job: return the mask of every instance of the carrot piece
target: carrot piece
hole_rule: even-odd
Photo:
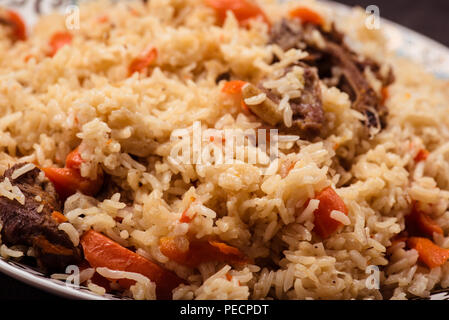
[[[57,32],[53,34],[49,41],[49,45],[51,49],[49,53],[49,56],[53,57],[63,46],[71,44],[72,40],[72,36],[70,33],[63,31],[59,32]]]
[[[429,215],[419,209],[415,203],[410,214],[405,217],[406,223],[406,229],[410,234],[420,236],[429,237],[433,237],[434,232],[435,233],[443,235],[444,233],[441,227],[434,221],[432,219]]]
[[[81,165],[84,161],[81,156],[78,147],[68,154],[66,158],[66,163],[64,168],[44,168],[42,169],[45,173],[47,177],[53,184],[57,192],[63,200],[65,199],[78,191],[82,192],[84,194],[92,196],[99,192],[103,184],[104,179],[102,171],[99,171],[95,180],[83,177],[81,175],[80,171]]]
[[[179,221],[182,223],[189,223],[196,217],[196,213],[194,213],[192,217],[188,216],[187,213],[188,209],[186,209],[182,214],[182,215]]]
[[[109,21],[109,19],[108,15],[104,14],[102,15],[97,18],[97,22],[100,23],[104,23]]]
[[[66,216],[65,216],[61,213],[57,211],[53,211],[52,213],[52,217],[56,222],[60,224],[61,223],[67,222],[68,220]]]
[[[241,103],[241,107],[243,111],[244,114],[249,115],[252,113],[248,106],[246,104],[242,98]]]
[[[195,197],[191,197],[190,199],[190,203],[189,205],[183,212],[180,219],[179,218],[179,222],[184,223],[189,223],[195,218],[197,214],[195,212],[191,217],[187,215],[187,213],[190,207],[190,204],[194,202],[196,200]],[[211,138],[213,138],[212,136]]]
[[[426,161],[429,155],[430,154],[428,150],[424,149],[421,149],[417,154],[414,159],[414,161],[418,163],[418,162],[425,161]]]
[[[294,9],[289,12],[289,16],[292,18],[298,18],[300,19],[302,23],[311,23],[318,26],[323,26],[325,23],[323,17],[313,10],[306,7],[299,7]]]
[[[0,21],[4,21],[4,23],[11,27],[12,31],[12,37],[14,41],[19,40],[25,41],[27,39],[26,30],[26,26],[23,20],[19,14],[14,11],[10,10],[6,10],[5,13],[6,17],[2,19],[0,17]]]
[[[182,265],[194,268],[202,263],[207,262],[214,261],[238,264],[244,264],[248,261],[244,254],[238,249],[221,242],[215,241],[195,240],[190,242],[188,248],[184,249],[179,247],[175,238],[170,237],[166,237],[160,239],[160,249],[162,253],[170,259]]]
[[[27,62],[32,58],[35,57],[31,54],[27,54],[24,58],[24,61]]]
[[[221,91],[224,93],[229,94],[241,94],[242,87],[247,83],[247,82],[239,80],[234,80],[226,82]]]
[[[384,105],[386,101],[389,97],[389,88],[387,87],[382,87],[381,92],[381,104]]]
[[[232,11],[234,15],[239,22],[240,26],[245,27],[249,25],[249,21],[253,19],[260,19],[264,22],[270,27],[271,23],[264,12],[254,1],[250,0],[205,0],[206,5],[214,9],[216,13],[219,24],[222,25],[226,18],[226,11]]]
[[[325,239],[332,235],[341,226],[341,222],[334,220],[331,216],[332,211],[336,210],[342,212],[347,215],[348,214],[348,210],[344,202],[332,188],[328,187],[320,192],[315,198],[320,201],[319,207],[314,213],[314,223],[315,225],[314,230],[321,238]]]
[[[140,72],[147,68],[148,67],[156,60],[158,53],[157,49],[156,48],[152,48],[146,51],[145,51],[140,55],[133,60],[129,66],[129,75],[131,75],[135,72]]]
[[[438,267],[444,264],[449,258],[449,249],[444,249],[440,247],[435,244],[430,240],[426,238],[414,237],[410,237],[407,242],[409,248],[417,250],[419,255],[419,260],[430,268],[430,269]]]
[[[92,196],[96,194],[100,189],[103,183],[103,175],[101,174],[98,175],[96,180],[91,180],[87,178],[82,177],[78,169],[68,168],[44,168],[42,169],[47,177],[53,184],[57,192],[61,198],[65,199],[78,191],[84,194]]]
[[[241,92],[242,88],[247,82],[239,80],[234,80],[226,82],[221,91],[221,92],[226,94],[233,95],[236,99],[240,101],[240,105],[244,113],[248,115],[252,113],[242,98],[242,96]]]
[[[81,243],[84,253],[86,259],[93,268],[104,267],[115,270],[138,273],[147,277],[156,284],[156,291],[158,299],[171,299],[172,295],[172,290],[181,284],[186,282],[172,272],[163,268],[151,261],[124,247],[103,235],[93,230],[88,230],[81,238]],[[136,282],[126,279],[121,279],[117,282],[124,288],[128,288]]]
[[[247,260],[246,259],[243,253],[237,248],[230,246],[225,243],[217,241],[209,241],[210,246],[211,246],[217,249],[220,256],[224,255],[225,256],[231,259],[231,261],[239,262],[240,261],[244,262]]]
[[[75,149],[67,155],[65,165],[66,168],[77,169],[78,171],[81,167],[81,165],[84,161],[81,156],[77,147],[76,149]]]

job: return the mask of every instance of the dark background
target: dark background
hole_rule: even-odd
[[[425,35],[449,47],[449,0],[333,0],[345,4],[352,6],[361,6],[363,9],[370,5],[377,5],[380,9],[380,13],[381,17],[391,20]]]
[[[391,20],[432,38],[448,46],[449,46],[449,0],[421,0],[417,1],[407,0],[339,0],[339,2],[353,6],[358,5],[364,8],[370,5],[377,5],[380,9],[381,17]],[[9,299],[16,299],[39,300],[60,299],[57,297],[33,288],[4,275],[0,273],[0,300]]]

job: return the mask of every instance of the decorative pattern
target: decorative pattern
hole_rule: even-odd
[[[391,22],[382,19],[383,27],[387,29],[388,39],[388,46],[399,55],[425,65],[427,69],[440,79],[449,79],[449,49],[442,45],[428,38],[413,31]],[[28,284],[61,296],[70,297],[77,299],[122,299],[120,297],[108,294],[102,297],[92,293],[85,287],[75,288],[67,286],[65,282],[59,280],[51,279],[37,270],[17,262],[0,258],[0,271]],[[50,13],[54,11],[64,12],[68,5],[75,5],[79,0],[0,0],[0,6],[12,8],[20,13],[29,26],[34,25],[40,15]],[[449,290],[437,290],[431,295],[429,299],[434,300],[449,300]],[[348,12],[349,8],[340,4],[329,2],[339,13],[343,14]]]

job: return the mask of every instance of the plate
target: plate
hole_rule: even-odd
[[[449,79],[449,48],[448,48],[433,40],[416,32],[397,24],[382,18],[381,23],[388,38],[387,43],[388,48],[394,51],[397,55],[408,58],[425,66],[427,70],[440,79]],[[65,298],[88,300],[113,300],[121,298],[113,295],[101,296],[94,294],[84,287],[75,287],[63,281],[49,278],[37,270],[23,264],[10,260],[6,260],[0,257],[0,272],[27,284],[34,287]],[[11,0],[5,4],[20,13],[30,27],[37,21],[39,15],[49,13],[55,10],[64,13],[70,5],[75,5],[79,2],[75,0],[62,0],[52,1],[30,0],[15,1]],[[337,15],[347,15],[351,8],[342,4],[329,1],[324,1],[334,8]],[[433,293],[430,298],[432,300],[449,300],[449,290],[440,290]]]

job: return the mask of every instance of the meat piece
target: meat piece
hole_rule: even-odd
[[[271,125],[274,126],[280,123],[283,119],[283,113],[279,110],[278,101],[277,97],[273,94],[269,94],[268,90],[265,90],[248,83],[242,89],[242,95],[243,99],[248,99],[259,95],[265,92],[267,94],[267,98],[262,102],[258,104],[254,105],[248,105],[248,107],[251,111],[262,119],[262,120]],[[274,100],[275,97],[277,101]]]
[[[291,100],[290,103],[293,113],[293,121],[301,130],[309,132],[319,132],[324,121],[324,113],[322,105],[322,99],[318,73],[315,68],[307,67],[303,65],[304,71],[304,88],[301,97]]]
[[[131,190],[125,190],[119,186],[118,182],[114,181],[111,175],[105,175],[105,180],[102,187],[99,192],[95,197],[99,201],[101,202],[107,199],[109,199],[115,194],[120,193],[120,202],[128,204],[126,205],[132,206],[133,202],[133,196]]]
[[[326,52],[329,53],[334,64],[340,67],[342,74],[341,82],[345,83],[339,87],[344,91],[347,92],[353,101],[352,108],[365,115],[365,123],[368,127],[379,131],[385,124],[385,119],[388,112],[385,106],[381,106],[379,97],[364,76],[357,67],[355,62],[351,58],[350,54],[342,47],[337,44],[330,42],[326,43]]]
[[[290,21],[286,19],[282,19],[281,21],[277,23],[271,28],[270,35],[270,43],[277,45],[285,51],[294,48],[305,50],[307,46],[304,40],[304,29],[302,25],[293,21]]]
[[[365,68],[369,68],[383,84],[383,86],[388,86],[395,80],[391,68],[385,73],[377,62],[371,59],[362,57],[351,51],[344,42],[344,35],[333,26],[329,32],[311,24],[302,25],[297,21],[291,21],[284,19],[277,24],[272,29],[270,42],[279,45],[284,51],[295,47],[306,51],[310,54],[303,62],[318,69],[319,77],[325,82],[332,83],[349,95],[352,101],[352,108],[365,115],[364,124],[368,127],[371,134],[376,133],[386,126],[386,116],[388,112],[385,106],[381,105],[381,98],[372,87],[364,75]],[[322,39],[317,41],[317,31]]]
[[[52,183],[47,180],[40,169],[35,168],[14,179],[13,178],[15,170],[23,167],[25,163],[15,165],[6,171],[4,175],[0,178],[0,182],[4,182],[7,178],[12,185],[18,187],[25,198],[24,204],[19,203],[16,199],[12,200],[0,195],[0,219],[3,225],[1,232],[2,241],[8,245],[23,245],[33,247],[38,265],[43,271],[48,272],[59,271],[64,270],[67,265],[79,263],[82,259],[81,246],[75,247],[66,233],[58,229],[58,223],[52,216],[53,212],[61,210],[61,205]]]
[[[393,71],[390,67],[386,69],[386,72],[383,72],[382,67],[375,61],[370,58],[365,58],[360,60],[356,60],[356,62],[358,69],[362,72],[367,68],[368,68],[373,72],[377,79],[381,82],[384,87],[386,87],[394,83],[395,81],[395,77]]]
[[[324,112],[322,106],[321,92],[317,70],[299,62],[297,65],[303,68],[304,87],[301,96],[297,98],[290,99],[289,103],[292,110],[292,114],[293,126],[304,132],[317,134],[321,128],[324,120]],[[283,112],[279,111],[279,106],[282,96],[272,89],[268,89],[263,86],[264,80],[256,86],[249,84],[245,85],[242,89],[242,95],[244,99],[250,98],[265,92],[267,97],[262,103],[255,105],[249,105],[250,110],[267,123],[274,126],[277,125],[283,121]],[[286,68],[284,75],[293,70],[293,66]]]

